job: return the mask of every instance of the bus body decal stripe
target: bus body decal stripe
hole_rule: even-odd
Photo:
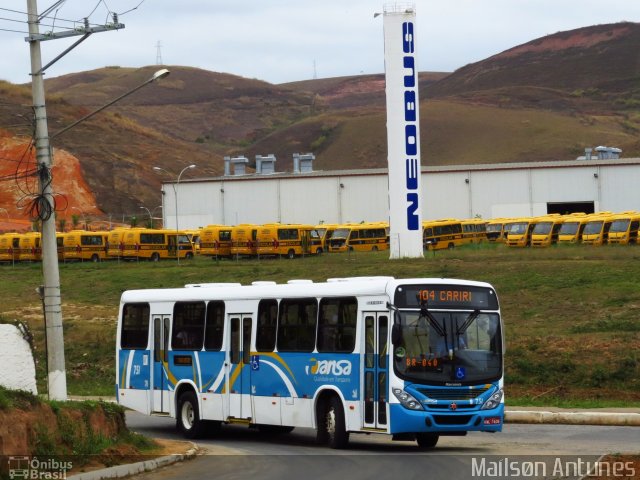
[[[135,351],[131,350],[129,354],[128,361],[127,360],[126,383],[126,387],[124,388],[130,388],[130,381],[132,365]]]
[[[296,398],[298,396],[293,385],[290,380],[286,375],[278,366],[271,362],[265,360],[261,360],[261,363],[268,365],[276,371],[283,381],[289,392],[290,396]]]
[[[209,390],[209,392],[215,392],[219,387],[225,377],[225,371],[224,367],[222,368],[221,368],[219,373],[213,384]]]
[[[197,368],[198,381],[197,386],[198,384],[198,390],[202,390],[202,376],[200,363],[199,358],[199,352],[197,351],[195,352],[194,352],[196,368]]]

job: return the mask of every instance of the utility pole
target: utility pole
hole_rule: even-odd
[[[46,339],[48,347],[48,392],[51,400],[67,400],[67,391],[60,286],[55,229],[55,217],[51,171],[51,150],[49,141],[42,66],[40,40],[31,40],[30,45],[33,106],[35,121],[35,138],[36,158],[42,198],[38,200],[47,211],[42,220],[42,257],[44,288],[44,303],[46,327]],[[27,0],[29,35],[34,36],[39,35],[39,21],[37,13],[37,0]]]
[[[114,15],[114,23],[91,28],[87,18],[84,26],[66,32],[40,34],[39,29],[40,18],[37,12],[37,0],[27,0],[29,35],[25,40],[30,43],[33,108],[35,123],[35,137],[36,159],[41,193],[37,200],[39,215],[42,222],[42,235],[43,301],[46,326],[45,332],[48,349],[48,391],[50,400],[67,400],[67,390],[59,271],[57,255],[55,209],[53,194],[51,169],[52,165],[52,153],[48,129],[43,76],[45,70],[86,39],[93,33],[124,28]],[[78,41],[43,67],[41,56],[40,41],[83,35]]]

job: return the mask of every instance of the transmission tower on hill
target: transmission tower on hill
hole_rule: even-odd
[[[159,40],[156,45],[156,65],[163,65],[162,59],[161,48],[161,43]]]

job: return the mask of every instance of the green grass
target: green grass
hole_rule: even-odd
[[[173,261],[132,263],[60,264],[68,384],[70,394],[113,395],[115,330],[120,295],[126,289],[179,287],[187,283],[218,282],[239,282],[246,284],[256,280],[282,281],[304,278],[320,281],[337,276],[453,277],[487,281],[496,286],[504,319],[507,350],[506,361],[506,386],[508,398],[539,397],[540,401],[569,402],[587,400],[606,402],[616,399],[628,405],[640,406],[640,351],[640,246],[617,248],[576,246],[542,249],[510,249],[500,245],[484,245],[426,254],[424,259],[388,260],[388,252],[327,255],[294,259],[222,260],[200,258],[178,265]],[[37,368],[39,392],[45,390],[44,344],[41,306],[34,289],[41,281],[41,267],[37,265],[0,266],[0,282],[3,286],[0,316],[8,320],[18,319],[29,323],[34,336],[34,346],[39,360]]]

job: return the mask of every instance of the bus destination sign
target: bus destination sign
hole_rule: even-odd
[[[492,289],[483,287],[450,285],[405,285],[397,288],[395,296],[395,305],[399,308],[419,308],[424,305],[431,309],[451,309],[494,310],[498,310],[498,302],[495,293]]]

